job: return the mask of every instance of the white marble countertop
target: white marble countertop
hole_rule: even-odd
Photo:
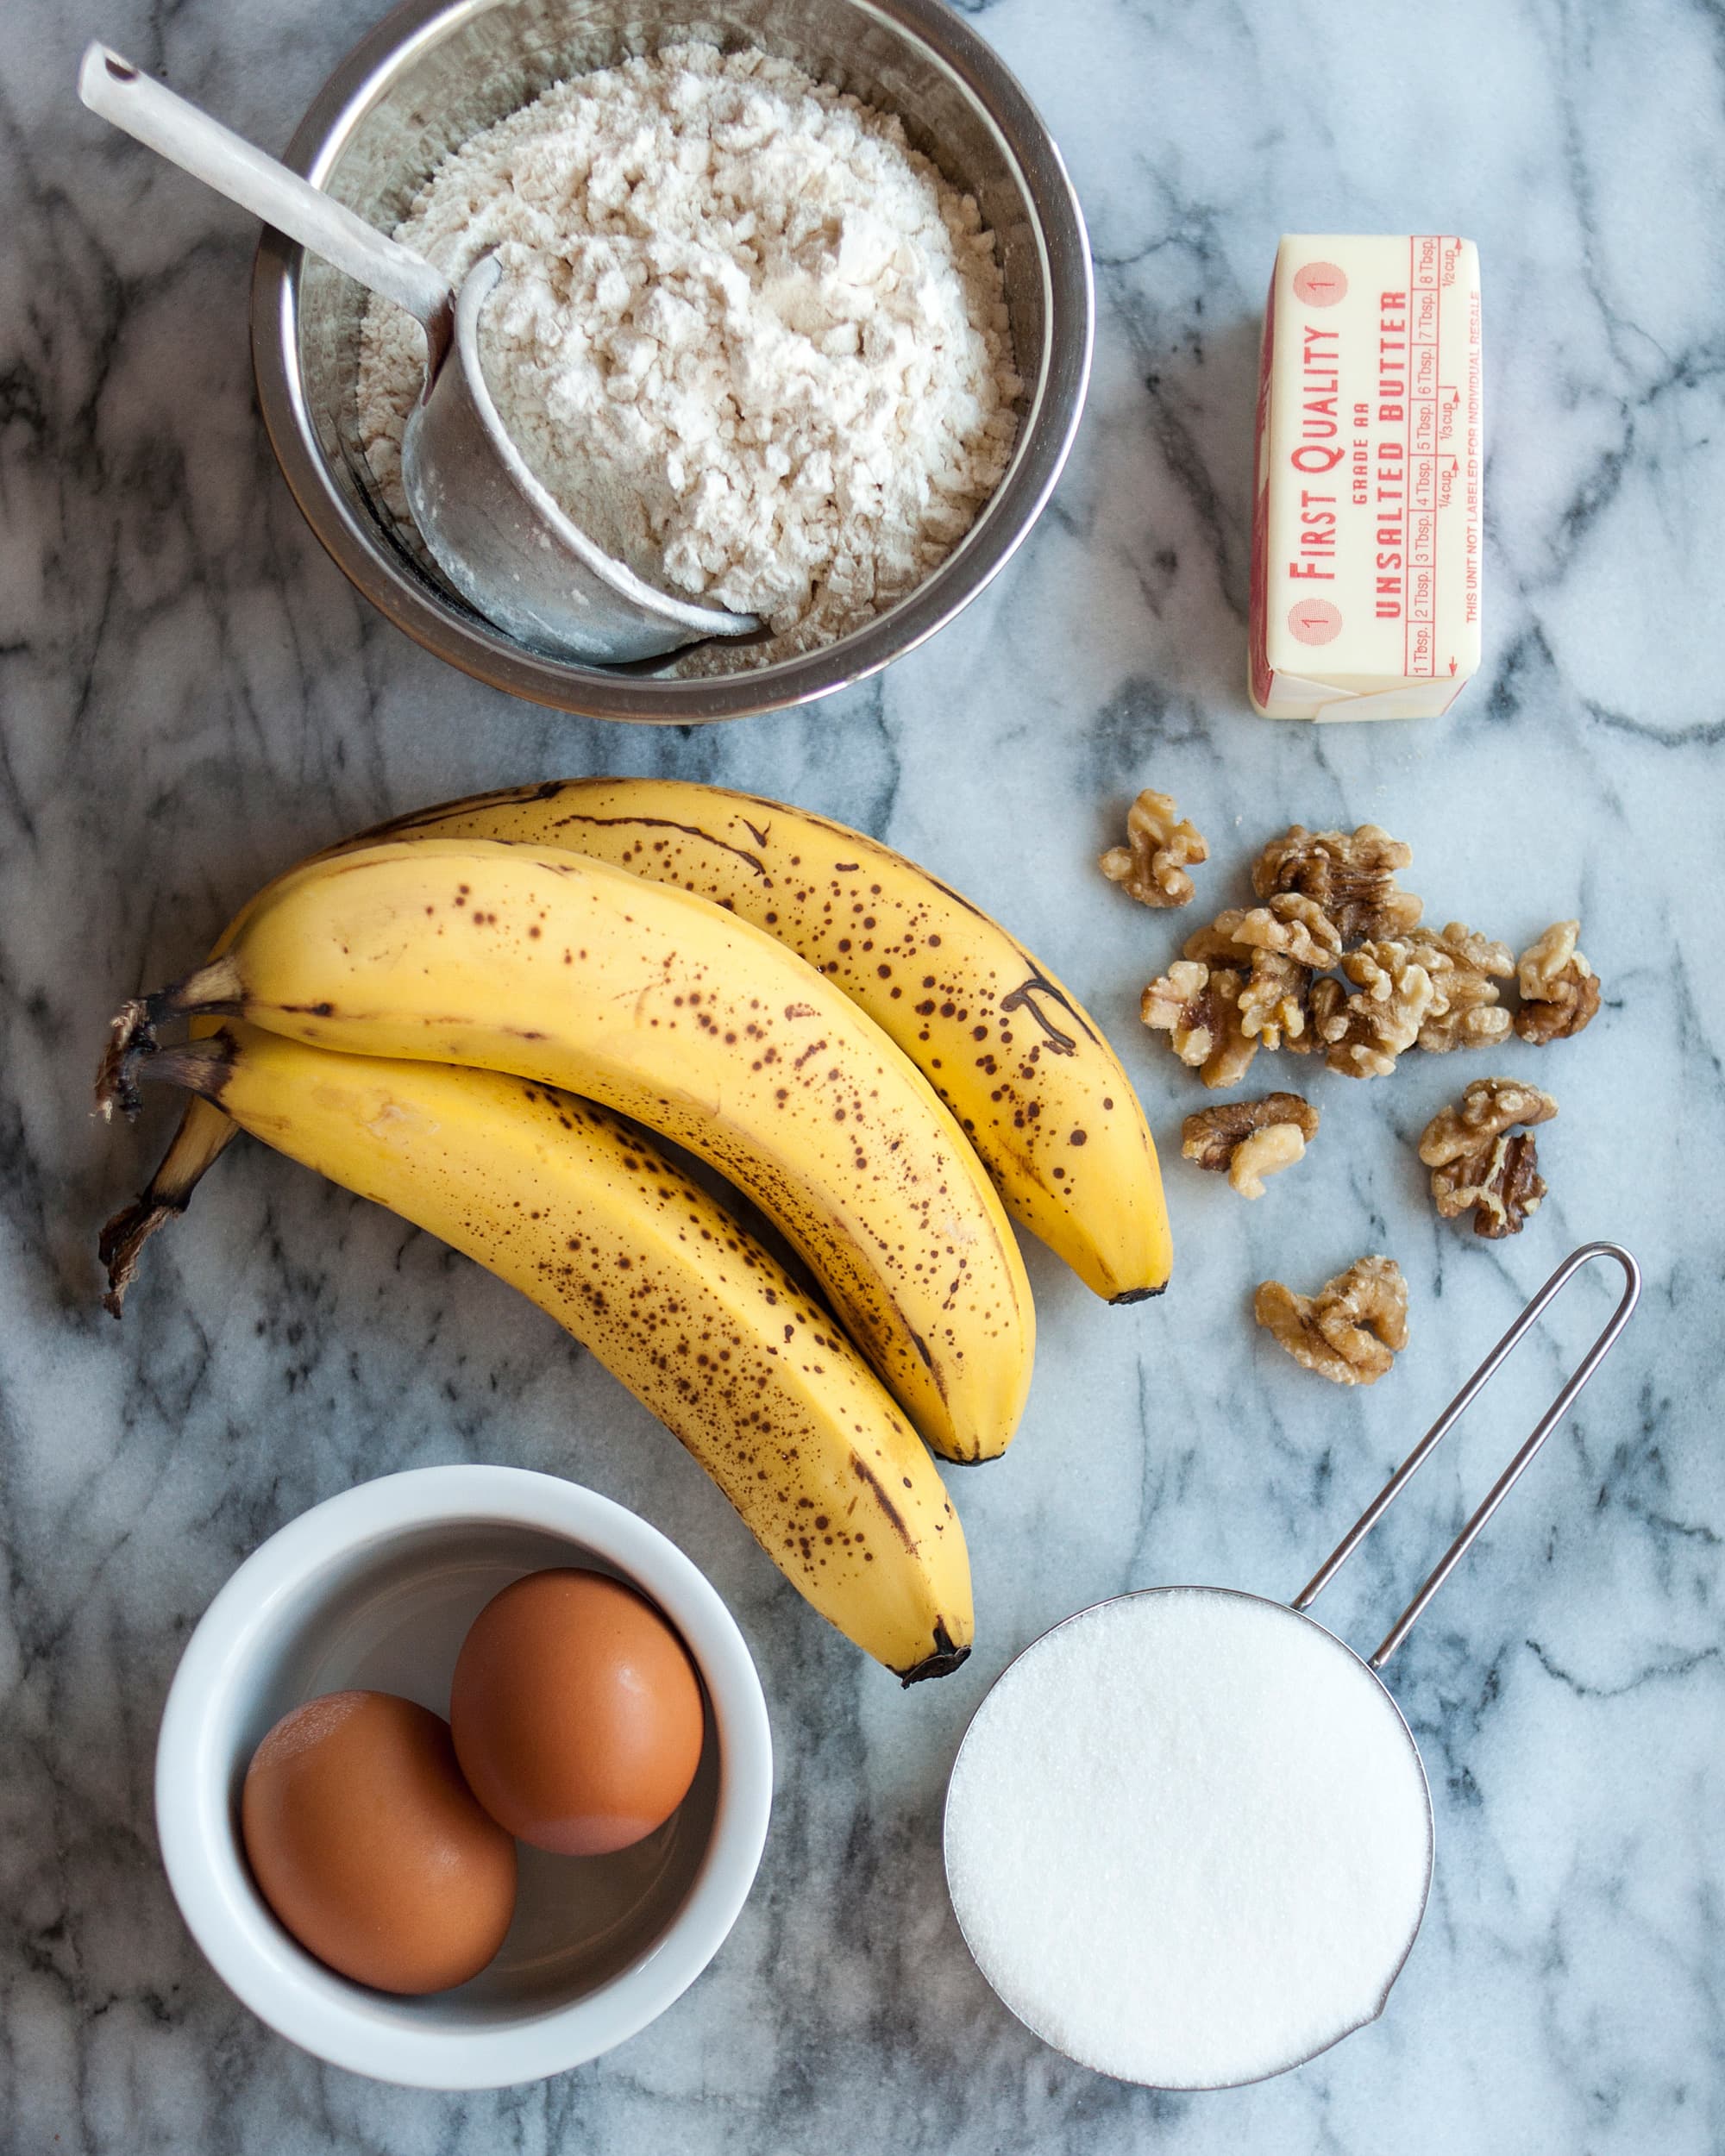
[[[513,704],[443,668],[364,607],[309,537],[273,468],[251,404],[245,313],[253,228],[77,110],[75,55],[97,33],[273,146],[373,13],[369,0],[112,0],[100,11],[16,0],[0,84],[0,1135],[9,1254],[0,1270],[5,1769],[0,1778],[0,2146],[63,2156],[585,2149],[787,2156],[861,2152],[1333,2151],[1336,2156],[1700,2156],[1725,2144],[1721,1393],[1721,703],[1716,639],[1725,494],[1721,25],[1693,0],[1480,0],[1445,11],[1115,0],[979,0],[973,11],[1051,120],[1092,224],[1101,306],[1095,383],[1073,465],[1031,544],[964,618],[878,680],[812,711],[684,735],[593,725]],[[906,1694],[813,1620],[675,1444],[540,1315],[422,1236],[250,1145],[224,1161],[187,1222],[154,1247],[123,1326],[100,1312],[92,1240],[164,1128],[160,1103],[135,1139],[91,1123],[86,1075],[115,1000],[183,967],[263,874],[338,833],[423,801],[536,776],[606,769],[671,772],[777,793],[877,831],[998,911],[1090,1001],[1126,1053],[1164,1143],[1180,1263],[1162,1302],[1111,1311],[1032,1250],[1042,1343],[1030,1413],[1008,1459],[955,1482],[974,1554],[981,1645],[957,1677]],[[589,2070],[496,2097],[410,2094],[323,2068],[269,2034],[227,1994],[184,1932],[155,1858],[149,1778],[158,1711],[187,1629],[243,1553],[313,1501],[389,1469],[477,1457],[562,1470],[635,1506],[694,1554],[740,1617],[762,1670],[780,1755],[777,1804],[758,1889],[714,1967],[661,2023]],[[1011,2021],[967,1960],[940,1880],[938,1805],[958,1733],[995,1671],[1051,1620],[1127,1586],[1195,1578],[1288,1595],[1561,1253],[1595,1235],[1625,1240],[1647,1268],[1646,1303],[1615,1357],[1393,1667],[1434,1785],[1440,1862],[1427,1924],[1383,2019],[1300,2074],[1227,2097],[1158,2097],[1071,2068]],[[1092,860],[1144,783],[1173,789],[1214,842],[1203,898],[1233,903],[1250,852],[1276,827],[1376,820],[1411,842],[1427,911],[1521,942],[1578,912],[1607,1006],[1584,1037],[1502,1060],[1546,1077],[1563,1106],[1541,1149],[1552,1194],[1520,1240],[1488,1245],[1434,1219],[1408,1142],[1465,1066],[1414,1057],[1392,1081],[1313,1081],[1327,1122],[1309,1163],[1250,1208],[1178,1160],[1178,1119],[1204,1096],[1135,1022],[1136,993],[1182,932],[1107,888]],[[1242,693],[1250,419],[1259,308],[1279,231],[1414,228],[1475,236],[1485,275],[1488,570],[1484,672],[1443,722],[1321,730],[1254,721]],[[1327,1620],[1368,1645],[1484,1488],[1609,1304],[1604,1280],[1579,1284],[1331,1592]],[[1253,1335],[1249,1291],[1270,1273],[1310,1287],[1364,1249],[1394,1252],[1412,1282],[1414,1344],[1375,1390],[1333,1392]],[[1414,100],[1427,114],[1418,173],[1394,149]]]

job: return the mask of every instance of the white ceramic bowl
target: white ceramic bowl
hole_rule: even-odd
[[[431,2089],[482,2088],[527,2082],[572,2068],[621,2043],[662,2014],[706,1968],[733,1925],[757,1873],[772,1798],[771,1739],[760,1680],[737,1626],[701,1572],[660,1532],[609,1500],[556,1477],[498,1466],[452,1466],[394,1475],[354,1488],[301,1515],[254,1551],[216,1595],[191,1639],[167,1698],[156,1754],[156,1821],[166,1874],[187,1924],[219,1975],[252,2010],[281,2034],[329,2062],[385,2080]],[[252,1882],[239,1834],[240,1789],[256,1743],[283,1713],[312,1696],[351,1686],[395,1691],[447,1715],[450,1675],[467,1627],[491,1595],[524,1572],[571,1563],[614,1573],[649,1595],[683,1638],[706,1692],[707,1737],[693,1787],[673,1820],[634,1849],[593,1859],[558,1858],[522,1848],[517,1916],[499,1955],[482,1974],[456,1990],[415,1999],[378,1993],[338,1976],[302,1950],[277,1922]]]

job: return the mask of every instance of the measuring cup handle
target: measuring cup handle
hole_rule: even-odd
[[[1634,1258],[1619,1245],[1600,1241],[1579,1247],[1558,1268],[1290,1605],[1296,1611],[1305,1611],[1383,1515],[1395,1498],[1576,1272],[1596,1257],[1608,1257],[1622,1267],[1626,1290],[1610,1319],[1549,1408],[1369,1660],[1374,1670],[1383,1667],[1611,1349],[1634,1308],[1640,1291],[1640,1272]]]
[[[448,281],[433,266],[187,102],[98,42],[85,50],[79,71],[78,91],[86,107],[375,291],[405,308],[421,321],[437,349],[445,339],[453,296]]]

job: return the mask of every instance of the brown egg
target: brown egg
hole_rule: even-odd
[[[610,1577],[581,1570],[556,1569],[525,1576],[496,1595],[474,1620],[461,1651],[451,1690],[451,1727],[456,1753],[476,1796],[498,1821],[532,1846],[562,1854],[594,1855],[624,1848],[662,1825],[686,1796],[699,1759],[703,1737],[701,1688],[679,1635],[644,1597]]]
[[[243,1842],[257,1884],[278,1919],[304,1948],[345,1977],[388,1992],[418,1995],[459,1984],[479,1972],[495,1955],[512,1920],[516,1894],[516,1852],[511,1837],[479,1805],[461,1777],[446,1722],[412,1702],[379,1691],[348,1690],[316,1699],[281,1718],[261,1742],[248,1771],[241,1806]]]

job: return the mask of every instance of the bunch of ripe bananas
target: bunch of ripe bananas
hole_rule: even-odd
[[[1034,1314],[1008,1212],[1110,1300],[1135,1301],[1165,1284],[1171,1253],[1153,1142],[1127,1078],[1095,1025],[1054,978],[994,922],[919,868],[860,833],[781,804],[681,781],[596,779],[549,784],[438,806],[367,833],[286,873],[249,902],[201,968],[120,1012],[97,1082],[102,1107],[135,1109],[138,1078],[171,1081],[195,1096],[152,1184],[102,1238],[116,1313],[145,1239],[174,1214],[237,1127],[405,1218],[498,1273],[555,1318],[662,1419],[717,1481],[768,1553],[819,1611],[906,1683],[957,1666],[974,1636],[970,1579],[961,1527],[922,1442],[953,1462],[995,1457],[1012,1438],[1031,1378]],[[820,1282],[830,1312],[650,1139],[654,1131],[707,1161],[775,1223]],[[190,1038],[164,1047],[159,1029],[184,1018]]]

